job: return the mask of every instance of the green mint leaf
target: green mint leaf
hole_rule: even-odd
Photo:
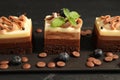
[[[51,27],[58,27],[62,26],[65,22],[64,18],[60,17],[56,18],[51,22]]]
[[[69,18],[69,13],[70,13],[69,9],[65,8],[63,8],[63,11],[66,17]]]
[[[76,26],[77,25],[75,19],[71,18],[68,18],[69,22],[74,26]]]
[[[77,25],[75,21],[76,19],[80,17],[80,15],[75,11],[71,11],[70,13],[69,9],[65,8],[63,8],[63,11],[66,17],[73,26],[76,26]]]
[[[80,17],[80,15],[75,11],[71,11],[69,14],[70,17],[74,19],[76,19]]]

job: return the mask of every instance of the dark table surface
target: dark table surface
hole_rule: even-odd
[[[99,16],[108,14],[113,15],[120,15],[120,0],[0,0],[0,16],[18,15],[25,13],[26,13],[28,17],[32,18],[33,24],[33,31],[37,28],[45,29],[43,28],[44,24],[44,18],[47,14],[51,14],[53,12],[58,11],[62,8],[69,8],[70,10],[74,10],[78,11],[81,15],[81,16],[84,21],[83,27],[93,27],[95,18],[97,16]],[[0,80],[119,80],[120,76],[120,72],[111,72],[113,71],[105,72],[100,72],[98,71],[94,72],[90,71],[92,72],[60,72],[62,73],[56,72],[32,72],[27,73],[21,72],[22,73],[17,72],[13,73],[0,73]],[[38,50],[40,48],[37,46],[33,46],[37,49],[34,50]]]

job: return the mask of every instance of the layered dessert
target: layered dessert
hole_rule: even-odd
[[[66,8],[64,8],[59,12],[55,12],[51,14],[53,15],[47,15],[45,18],[45,23],[44,38],[44,48],[45,52],[52,53],[58,53],[62,52],[66,51],[64,52],[80,51],[80,37],[81,27],[83,23],[82,19],[81,19],[79,14],[75,11],[71,11]]]
[[[0,17],[0,53],[3,54],[12,54],[16,53],[14,54],[25,53],[31,53],[32,51],[32,42],[31,44],[32,36],[32,23],[31,19],[28,18],[24,15],[20,15],[19,17],[15,16],[11,16],[7,17],[4,16]]]
[[[120,16],[113,16],[111,17],[110,15],[106,15],[104,16],[96,17],[94,31],[95,32],[94,35],[95,35],[96,47],[99,48],[103,49],[103,51],[116,51],[114,52],[120,51]]]

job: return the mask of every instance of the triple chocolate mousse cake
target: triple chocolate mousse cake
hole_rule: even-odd
[[[24,15],[20,15],[19,17],[15,16],[11,16],[7,17],[4,16],[0,17],[0,54],[13,54],[28,53],[32,53],[32,45],[31,41],[32,37],[32,23],[31,19],[29,19]]]
[[[111,17],[110,15],[106,15],[104,16],[96,17],[94,30],[95,34],[94,32],[96,41],[96,47],[99,48],[103,49],[103,51],[116,51],[114,52],[120,51],[120,16],[115,16]]]
[[[70,11],[66,8],[63,8],[59,13],[55,12],[51,14],[53,15],[47,15],[45,18],[45,23],[44,38],[44,48],[45,52],[47,52],[51,54],[63,52],[66,51],[64,52],[80,51],[80,39],[81,27],[83,23],[82,19],[81,19],[79,14],[75,11]]]

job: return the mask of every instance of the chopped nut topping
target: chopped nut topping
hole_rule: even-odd
[[[55,12],[51,14],[54,16],[52,17],[57,18],[58,16],[59,15]]]
[[[103,19],[104,24],[108,24],[109,23],[110,24],[110,28],[113,30],[114,30],[118,27],[120,27],[120,16],[116,16],[112,17],[109,15],[105,15],[107,16],[101,16],[102,21]]]
[[[69,28],[67,27],[71,26],[71,23],[68,21],[60,27],[65,28]]]
[[[77,25],[76,26],[72,26],[72,27],[77,29],[78,28],[81,26],[82,20],[83,19],[78,18],[76,21]]]
[[[44,19],[46,20],[51,20],[55,17],[51,16],[49,16]]]
[[[11,21],[7,18],[3,16],[0,18],[2,19],[2,23],[8,25],[8,26],[12,26],[12,25]]]
[[[25,21],[25,17],[27,17],[25,15],[21,15],[20,17],[19,15],[19,20],[21,21]]]
[[[0,30],[2,33],[4,31],[1,31],[2,30],[4,30],[5,33],[6,32],[10,32],[16,30],[20,29],[18,30],[24,30],[25,28],[24,27],[24,23],[26,16],[24,15],[22,15],[18,17],[14,16],[9,16],[8,18],[3,16],[1,17],[0,18]]]

